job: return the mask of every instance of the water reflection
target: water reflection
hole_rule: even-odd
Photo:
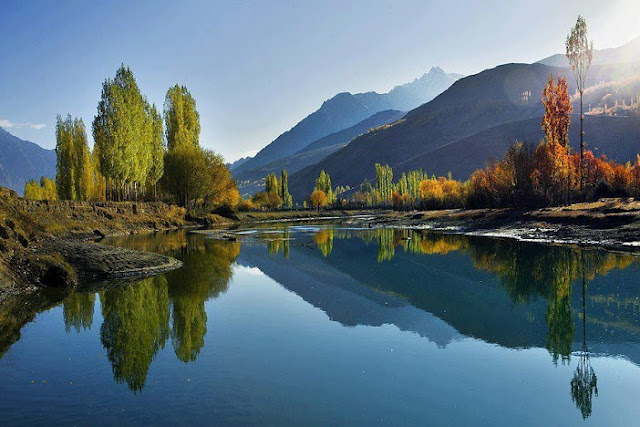
[[[594,393],[598,397],[597,377],[590,363],[587,339],[586,291],[587,283],[583,273],[582,280],[582,318],[583,336],[582,345],[577,366],[571,381],[571,393],[572,399],[581,412],[583,419],[587,419],[592,414],[592,402]]]
[[[169,335],[169,307],[168,284],[163,275],[141,281],[132,286],[126,286],[105,291],[100,294],[103,321],[100,331],[101,341],[107,352],[108,359],[111,363],[115,380],[120,383],[125,382],[133,392],[140,391],[144,387],[148,370],[158,351],[164,347]]]
[[[93,323],[94,307],[96,297],[94,293],[82,292],[74,292],[66,298],[63,303],[63,312],[65,327],[67,333],[74,329],[78,334],[82,330],[86,330],[90,329]]]
[[[328,297],[319,299],[316,282],[311,285],[316,295],[308,295],[297,283],[311,280],[305,269],[315,274],[323,267],[327,276],[322,279],[326,283],[345,281],[337,275],[346,272],[358,282],[383,293],[398,296],[418,307],[434,313],[463,333],[511,347],[536,347],[540,341],[518,329],[516,321],[509,329],[509,317],[519,316],[535,325],[541,317],[546,325],[544,344],[550,354],[553,363],[569,363],[573,353],[578,356],[575,373],[570,385],[571,397],[585,419],[591,415],[593,397],[598,395],[596,374],[590,364],[587,337],[588,320],[586,311],[588,282],[613,270],[624,270],[637,261],[636,256],[575,247],[546,246],[499,239],[476,238],[463,236],[389,229],[375,230],[345,230],[321,229],[310,236],[323,258],[303,257],[297,253],[309,247],[302,241],[291,250],[295,255],[292,263],[287,264],[285,273],[275,268],[272,261],[265,261],[251,246],[243,248],[244,262],[257,266],[284,286],[299,294],[309,302],[325,310],[335,320],[340,318]],[[497,305],[491,307],[503,324],[500,332],[495,328],[486,334],[476,322],[487,321],[486,311],[469,317],[469,312],[477,309],[474,304],[486,304],[490,298],[472,289],[473,295],[464,297],[467,290],[448,286],[444,297],[437,295],[447,283],[408,285],[410,275],[419,276],[421,272],[415,262],[433,263],[427,258],[422,260],[398,255],[398,249],[400,254],[431,255],[445,255],[456,252],[470,259],[474,268],[497,278],[499,286],[511,302],[511,307]],[[623,316],[606,307],[601,313],[614,318],[620,330],[635,331],[637,319]],[[353,257],[354,253],[368,253],[358,247],[358,241],[377,246],[376,266],[366,259]],[[580,350],[575,352],[574,338],[578,319],[582,324],[582,341]],[[365,313],[359,321],[352,318],[340,320],[346,325],[373,324]],[[599,301],[614,302],[610,295],[595,294],[591,296],[594,306]],[[579,310],[572,291],[575,286],[581,289],[581,305]],[[325,292],[341,299],[347,299],[333,288]],[[335,279],[328,277],[332,274],[327,264],[336,268]],[[604,319],[592,319],[602,328]],[[438,312],[439,300],[443,298],[443,308]],[[535,307],[546,301],[543,311]],[[510,342],[511,338],[519,335],[517,343]],[[299,270],[299,275],[292,274],[291,269]],[[523,309],[514,311],[513,304]],[[320,265],[303,267],[314,262]],[[629,289],[634,296],[636,289]]]
[[[184,261],[181,269],[133,283],[101,287],[99,292],[75,292],[69,295],[38,295],[7,300],[0,307],[0,356],[20,338],[20,329],[39,312],[61,303],[65,329],[69,334],[80,334],[100,323],[99,334],[116,382],[125,384],[136,394],[144,389],[149,368],[162,349],[170,343],[177,360],[188,364],[198,359],[212,328],[211,310],[208,317],[205,303],[227,291],[235,263],[257,269],[323,312],[332,320],[347,326],[365,325],[370,326],[395,325],[399,330],[413,332],[445,349],[450,343],[470,337],[508,348],[547,348],[551,366],[575,363],[575,371],[569,387],[571,398],[585,419],[592,415],[593,399],[598,396],[597,376],[590,362],[590,350],[603,354],[622,355],[638,365],[637,345],[639,303],[633,280],[620,280],[614,287],[605,278],[613,271],[634,273],[635,256],[574,247],[544,246],[513,241],[388,229],[354,230],[327,227],[268,230],[234,242],[214,240],[182,231],[144,236],[125,236],[109,240],[111,244],[164,253]]]
[[[148,370],[159,350],[164,348],[169,336],[176,356],[185,363],[195,361],[204,345],[208,319],[205,309],[205,302],[225,292],[232,274],[231,266],[240,252],[240,242],[222,242],[189,235],[184,231],[179,232],[144,236],[124,236],[112,239],[110,243],[139,249],[166,253],[183,261],[183,268],[166,274],[123,285],[101,285],[105,290],[99,292],[103,321],[100,330],[101,341],[112,365],[115,381],[126,383],[132,391],[137,392],[144,388]],[[79,332],[92,327],[95,298],[95,294],[91,292],[75,292],[63,301],[63,311],[66,330]]]

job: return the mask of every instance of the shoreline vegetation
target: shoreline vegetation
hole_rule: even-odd
[[[292,210],[249,212],[235,212],[225,216],[214,214],[196,217],[183,208],[159,202],[113,202],[37,201],[22,199],[9,190],[1,189],[0,198],[0,297],[47,288],[74,288],[81,282],[152,275],[179,267],[180,261],[159,254],[123,249],[100,244],[98,240],[111,235],[158,232],[183,228],[220,229],[218,233],[211,233],[214,238],[234,238],[232,230],[241,225],[275,224],[322,220],[351,227],[372,228],[398,228],[513,239],[551,244],[590,245],[616,251],[635,252],[640,249],[640,200],[633,198],[612,198],[557,207],[528,210],[498,209],[467,209],[398,211],[377,209],[341,210]]]

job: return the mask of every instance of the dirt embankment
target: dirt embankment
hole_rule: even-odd
[[[460,233],[547,243],[597,246],[609,249],[629,251],[640,251],[640,199],[626,198],[609,198],[593,202],[577,203],[566,206],[525,211],[519,211],[506,209],[446,210],[437,211],[388,213],[365,221],[351,221],[352,224],[369,227],[390,227],[424,229],[453,233]]]
[[[0,188],[0,295],[43,287],[74,287],[80,275],[95,278],[106,278],[150,274],[176,267],[179,263],[174,259],[160,255],[120,249],[97,244],[92,240],[111,234],[134,233],[173,229],[194,224],[182,208],[161,203],[38,201],[26,200],[18,197],[14,192]]]

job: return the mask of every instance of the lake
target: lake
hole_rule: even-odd
[[[11,298],[0,305],[0,408],[1,425],[48,424],[81,425],[163,424],[178,425],[233,424],[300,425],[304,424],[561,425],[640,424],[638,398],[640,379],[640,258],[598,250],[524,243],[515,241],[388,229],[352,229],[331,225],[292,225],[236,230],[238,241],[221,241],[182,231],[106,239],[108,244],[164,253],[184,261],[183,268],[138,282],[86,284],[74,293],[47,292]]]

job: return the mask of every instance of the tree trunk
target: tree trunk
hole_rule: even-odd
[[[580,189],[581,194],[583,191],[583,179],[584,157],[584,142],[583,119],[583,91],[580,91],[580,165],[579,169]]]

